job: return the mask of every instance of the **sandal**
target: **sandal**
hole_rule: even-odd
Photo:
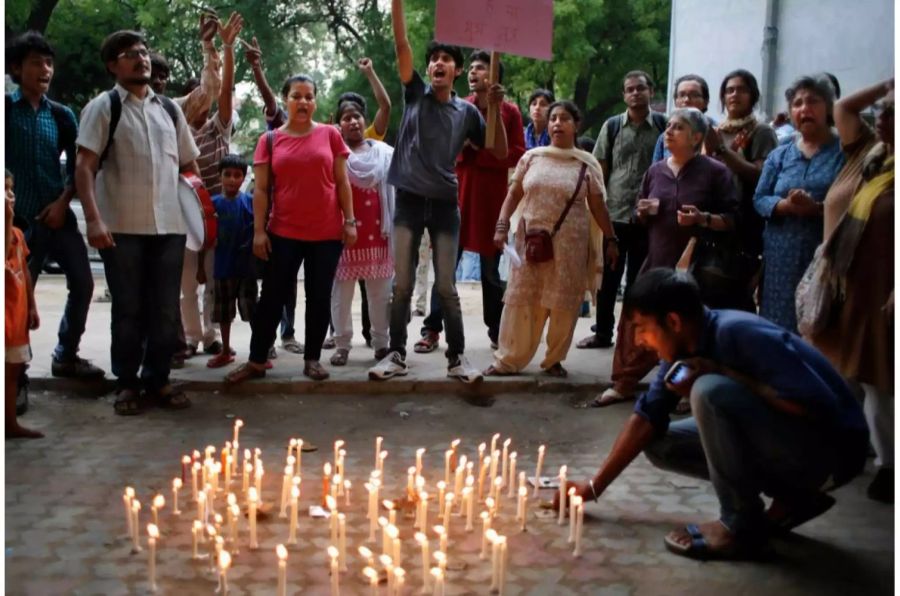
[[[429,353],[434,352],[438,347],[440,334],[428,331],[427,331],[418,342],[415,343],[414,350],[417,353]]]
[[[544,374],[552,377],[561,378],[566,378],[568,374],[567,370],[561,365],[562,364],[558,362],[543,371]]]
[[[775,499],[766,514],[770,530],[775,534],[787,534],[795,528],[827,512],[836,502],[835,498],[825,493],[820,492],[809,502],[800,506],[790,507]]]
[[[600,408],[630,401],[634,399],[634,395],[623,395],[615,389],[611,387],[606,390],[601,394],[593,399],[590,404],[590,407],[595,407]]]
[[[123,389],[119,392],[114,404],[114,411],[117,415],[126,416],[131,416],[138,415],[147,410],[147,405],[146,400],[142,399],[139,393],[132,389]]]
[[[191,402],[186,395],[181,389],[173,388],[170,384],[154,393],[159,407],[163,409],[178,410],[186,409],[191,407]]]
[[[324,340],[322,347],[323,350],[330,350],[335,348],[336,347],[336,343],[333,337],[329,337]]]
[[[349,350],[344,348],[338,348],[335,352],[330,359],[330,363],[334,366],[342,366],[346,365],[348,360],[349,354]]]
[[[320,381],[328,379],[330,375],[322,366],[319,361],[306,361],[304,365],[303,374],[313,380]]]
[[[233,355],[220,350],[218,354],[212,358],[208,360],[206,366],[209,368],[220,368],[234,362],[235,359]]]
[[[265,368],[261,370],[258,369],[250,363],[246,362],[234,370],[227,374],[224,378],[225,383],[231,385],[235,385],[251,379],[256,379],[265,377]]]
[[[514,376],[519,373],[502,371],[493,365],[491,365],[482,372],[483,376]]]
[[[686,545],[679,542],[670,535],[665,536],[664,540],[666,548],[674,554],[697,560],[760,560],[772,554],[771,548],[766,541],[754,542],[745,540],[736,542],[727,548],[713,550],[696,524],[689,524],[680,530],[690,536],[690,544]]]
[[[602,339],[595,334],[581,340],[575,346],[580,349],[586,349],[609,348],[614,345],[611,339]]]

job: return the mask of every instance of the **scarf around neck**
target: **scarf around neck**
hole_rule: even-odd
[[[751,130],[756,127],[758,121],[755,115],[751,113],[747,116],[739,119],[726,118],[718,127],[719,131],[731,134],[735,134],[743,130]]]

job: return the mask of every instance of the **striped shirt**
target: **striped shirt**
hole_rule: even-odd
[[[65,148],[67,160],[67,180],[63,178],[60,165],[59,132],[48,100],[45,96],[41,98],[38,110],[34,109],[19,89],[11,94],[11,108],[6,117],[6,166],[14,175],[14,190],[16,197],[15,214],[30,224],[41,210],[59,197],[67,183],[72,185],[75,163],[75,145]],[[73,127],[77,126],[74,113],[66,107],[66,113],[73,123]]]
[[[218,170],[219,161],[228,153],[231,136],[231,122],[223,123],[219,116],[219,112],[215,112],[200,129],[190,129],[199,151],[197,161],[203,183],[210,195],[222,194],[221,177]]]
[[[111,232],[130,234],[185,234],[185,226],[178,197],[179,166],[189,163],[196,159],[199,153],[181,109],[177,110],[177,127],[173,122],[158,96],[150,89],[143,100],[135,96],[116,83],[115,89],[121,97],[122,111],[108,155],[96,179],[96,200],[102,218]],[[110,120],[110,102],[106,92],[88,102],[82,112],[77,145],[100,155],[106,146]]]

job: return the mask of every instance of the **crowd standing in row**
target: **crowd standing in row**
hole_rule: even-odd
[[[642,449],[660,466],[711,478],[724,509],[721,521],[669,535],[669,548],[681,553],[759,554],[760,492],[775,487],[769,521],[787,530],[827,510],[835,500],[821,491],[823,477],[844,483],[861,470],[867,426],[846,382],[860,384],[880,470],[869,490],[874,499],[893,500],[893,80],[836,101],[836,83],[823,76],[800,77],[785,93],[795,132],[783,141],[754,114],[760,94],[756,78],[744,69],[728,73],[718,89],[723,121],[709,117],[710,87],[698,74],[683,75],[674,85],[675,110],[667,117],[650,109],[654,81],[637,69],[623,76],[625,111],[606,120],[591,153],[579,148],[580,110],[539,89],[530,96],[528,127],[500,83],[488,83],[489,55],[476,50],[468,59],[468,98],[452,91],[467,62],[458,47],[432,42],[426,50],[427,83],[415,69],[401,0],[392,0],[392,26],[405,106],[393,148],[383,142],[392,105],[369,60],[359,61],[380,105],[370,125],[366,101],[354,92],[339,97],[331,125],[317,122],[317,83],[307,75],[290,76],[281,89],[282,110],[263,73],[259,43],[242,42],[270,124],[253,151],[253,197],[241,191],[250,164],[228,150],[234,123],[232,91],[240,17],[200,19],[205,71],[189,94],[172,102],[164,95],[169,68],[136,31],[118,31],[105,39],[100,54],[116,85],[86,105],[77,126],[73,112],[45,97],[53,71],[53,49],[34,32],[17,38],[7,49],[8,65],[21,90],[7,96],[7,152],[15,189],[7,195],[7,436],[31,435],[9,416],[11,389],[28,359],[27,328],[39,322],[29,286],[49,257],[66,272],[69,294],[52,363],[55,376],[98,377],[105,373],[77,355],[93,287],[87,255],[68,202],[77,195],[84,209],[89,243],[100,250],[112,299],[111,371],[118,379],[117,414],[138,414],[151,404],[180,409],[191,403],[170,381],[170,368],[202,347],[213,369],[234,362],[230,325],[237,314],[252,324],[248,360],[224,376],[230,384],[265,376],[280,324],[283,348],[304,354],[304,375],[317,381],[329,378],[320,356],[333,327],[333,367],[348,363],[353,335],[350,304],[360,283],[376,362],[367,373],[375,381],[407,374],[407,331],[424,235],[429,237],[435,275],[430,311],[414,349],[430,353],[446,331],[448,375],[471,383],[489,375],[519,374],[533,358],[547,329],[543,373],[560,378],[586,292],[597,299],[594,333],[576,344],[580,349],[615,348],[611,387],[593,402],[600,407],[636,398],[639,381],[661,362],[660,371],[598,475],[577,490],[594,499]],[[495,358],[484,374],[466,360],[463,321],[454,275],[462,250],[478,252],[483,274],[483,319]],[[189,251],[176,188],[182,170],[196,173],[212,193],[220,227],[214,251]],[[299,267],[304,266],[305,321],[303,345],[293,337]],[[829,312],[796,314],[810,287],[826,291]],[[669,365],[689,356],[690,381],[670,377]],[[805,453],[798,467],[769,465],[787,451]],[[626,288],[625,309],[617,325],[613,313],[623,275]],[[512,256],[508,285],[502,283],[498,265],[504,250]],[[877,102],[879,115],[873,132],[860,113]],[[493,139],[486,138],[488,109],[499,112]],[[669,414],[678,410],[696,415],[669,427]],[[62,151],[68,156],[66,179],[57,164]],[[747,431],[748,419],[772,432]],[[809,286],[811,262],[820,273]]]

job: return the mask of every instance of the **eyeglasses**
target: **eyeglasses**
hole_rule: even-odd
[[[130,59],[145,58],[149,56],[149,51],[146,49],[133,49],[124,51],[118,54],[117,58],[122,58],[124,57]]]
[[[679,93],[676,97],[676,99],[681,100],[698,100],[703,99],[702,93],[694,92],[689,93]]]

